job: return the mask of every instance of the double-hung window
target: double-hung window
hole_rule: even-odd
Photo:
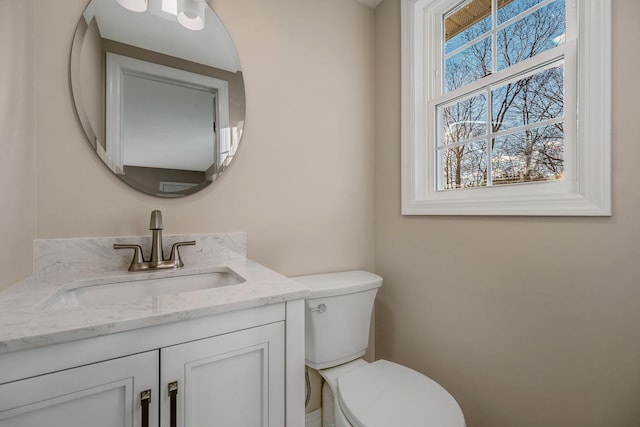
[[[610,0],[403,0],[402,42],[403,46],[403,214],[512,215],[610,215]]]

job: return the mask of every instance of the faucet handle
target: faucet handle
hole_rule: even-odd
[[[113,245],[113,249],[134,249],[134,255],[132,259],[131,264],[128,271],[133,271],[134,265],[138,265],[143,263],[144,261],[142,253],[142,249],[140,245],[132,244],[119,244],[117,243]]]
[[[170,261],[173,261],[176,265],[176,267],[183,267],[184,265],[181,259],[179,251],[179,247],[184,246],[192,245],[196,245],[196,240],[191,241],[177,242],[172,245],[172,247],[170,257]]]

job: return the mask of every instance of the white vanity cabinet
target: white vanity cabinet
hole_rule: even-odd
[[[303,425],[303,392],[296,382],[302,384],[303,372],[300,333],[302,306],[301,300],[156,326],[0,355],[0,427],[103,427],[199,427],[210,425],[229,427],[297,427]],[[147,412],[143,403],[148,389],[151,393]]]

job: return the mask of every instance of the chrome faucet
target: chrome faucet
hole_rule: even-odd
[[[133,249],[134,253],[132,261],[128,270],[132,272],[171,268],[176,269],[184,266],[179,253],[179,246],[195,245],[196,241],[187,241],[174,243],[172,247],[169,259],[164,258],[162,239],[162,231],[163,227],[161,210],[154,210],[151,214],[149,227],[152,232],[152,243],[150,260],[145,262],[141,246],[136,244],[113,244],[114,249]]]

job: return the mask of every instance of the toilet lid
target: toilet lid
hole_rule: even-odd
[[[341,408],[347,419],[354,425],[360,427],[418,426],[423,427],[465,427],[463,414],[455,399],[443,388],[433,380],[409,368],[384,360],[380,360],[338,377],[338,395]]]

